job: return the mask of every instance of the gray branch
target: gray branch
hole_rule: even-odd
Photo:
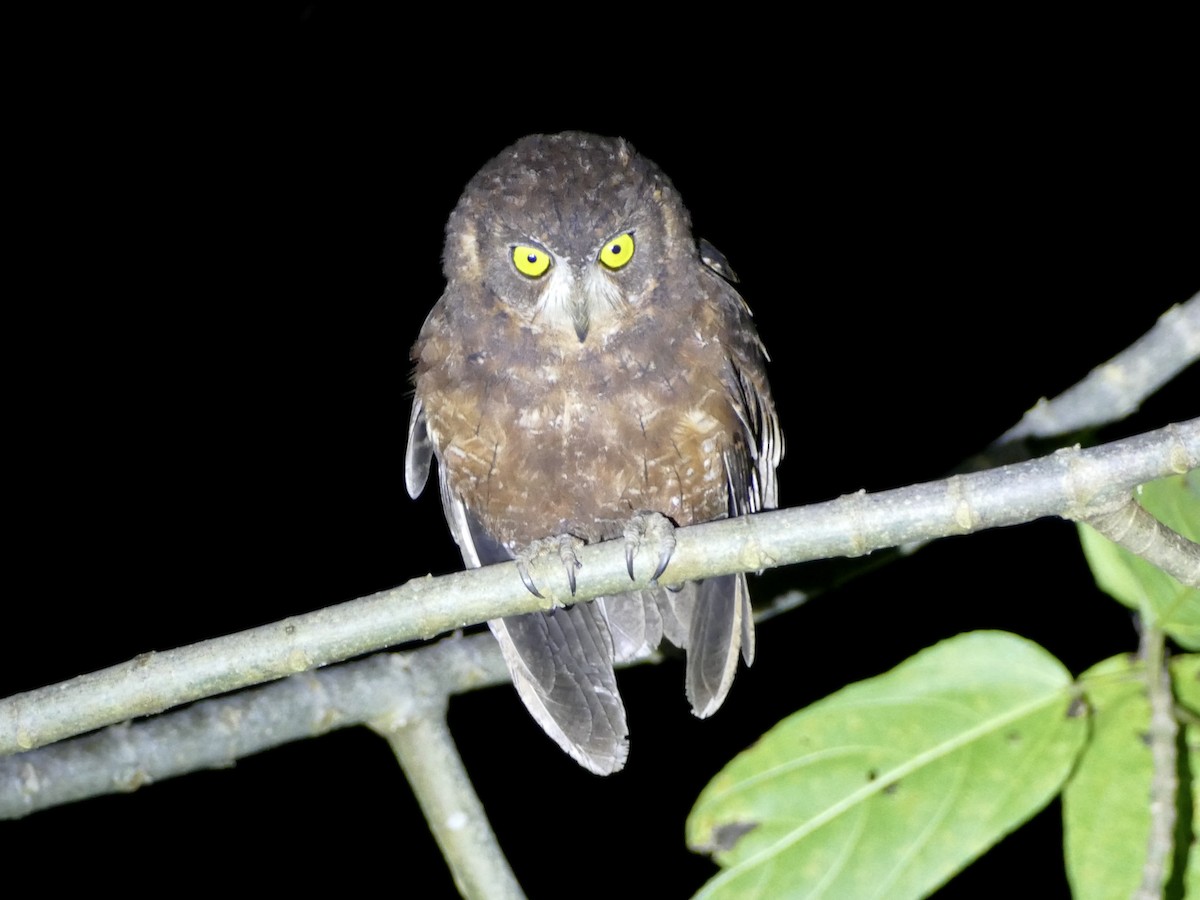
[[[391,713],[372,723],[372,728],[388,739],[417,797],[424,815],[450,868],[460,894],[467,900],[524,900],[524,895],[492,831],[482,804],[474,790],[445,720],[445,698],[438,712],[413,718],[401,712]]]
[[[12,818],[93,796],[131,791],[145,785],[201,769],[228,767],[238,759],[290,742],[365,723],[386,715],[395,720],[439,713],[449,695],[507,682],[509,677],[493,638],[484,634],[463,638],[452,638],[406,653],[378,654],[367,659],[292,677],[232,696],[212,699],[132,725],[123,723],[95,733],[22,754],[0,758],[0,818]]]
[[[1200,587],[1200,546],[1162,523],[1148,512],[1132,496],[1115,508],[1089,516],[1084,521],[1105,537],[1158,567],[1185,586]]]
[[[1050,401],[1043,398],[1011,429],[996,442],[998,446],[1029,437],[1041,438],[1064,434],[1120,420],[1138,409],[1141,403],[1200,356],[1200,293],[1184,303],[1174,306],[1161,316],[1153,328],[1129,347],[1091,372],[1088,377]]]
[[[662,579],[668,583],[836,556],[856,556],[899,544],[1021,523],[1045,516],[1086,517],[1104,502],[1119,503],[1140,483],[1200,465],[1200,423],[1198,419],[1092,449],[1067,449],[1037,460],[876,494],[859,493],[824,503],[693,526],[678,531],[676,552]],[[512,562],[439,577],[420,578],[397,588],[262,627],[167,652],[145,655],[117,666],[0,701],[0,754],[26,750],[190,701],[277,678],[417,638],[427,638],[470,624],[544,608],[548,602],[528,594]],[[620,541],[582,547],[576,601],[647,585],[645,576],[630,582]],[[566,583],[555,586],[549,573],[534,573],[549,601],[570,601]]]

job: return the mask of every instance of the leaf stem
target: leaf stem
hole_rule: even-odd
[[[1174,703],[1169,674],[1165,659],[1165,639],[1163,631],[1147,617],[1145,623],[1140,652],[1145,661],[1145,676],[1150,708],[1148,739],[1152,758],[1153,773],[1150,790],[1150,826],[1142,881],[1134,900],[1158,900],[1162,898],[1173,848],[1178,782],[1177,767],[1177,741],[1178,725],[1173,715]]]

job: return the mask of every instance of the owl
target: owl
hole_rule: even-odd
[[[406,454],[406,489],[418,497],[436,456],[444,514],[468,567],[544,553],[559,538],[572,579],[570,543],[625,538],[629,563],[645,541],[661,549],[660,574],[674,545],[655,523],[683,526],[776,507],[776,471],[784,446],[765,373],[766,353],[721,255],[692,236],[688,213],[667,175],[623,140],[573,132],[524,137],[483,167],[468,184],[447,223],[444,256],[445,291],[430,313],[412,350],[415,389]],[[489,622],[520,696],[537,722],[572,757],[594,773],[607,774],[623,768],[628,752],[626,717],[613,665],[652,653],[664,638],[687,652],[686,694],[696,715],[706,717],[721,705],[733,681],[739,654],[749,666],[754,654],[753,622],[744,574],[607,596],[593,601]]]

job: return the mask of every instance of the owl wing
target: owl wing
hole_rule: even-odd
[[[414,396],[410,418],[405,460],[405,480],[408,493],[414,500],[421,494],[427,481],[433,453],[433,444],[429,434],[423,404],[420,399]]]
[[[741,430],[723,456],[728,495],[727,516],[737,516],[777,507],[776,468],[783,454],[783,441],[765,373],[766,352],[751,321],[751,312],[739,294],[721,278],[714,278],[715,290],[727,321],[724,331],[728,341],[724,382]],[[687,696],[697,717],[708,717],[720,707],[734,679],[739,652],[748,666],[754,661],[755,640],[752,610],[745,574],[737,573],[683,586],[673,602],[678,620],[687,623]],[[716,249],[702,242],[701,251],[704,263],[718,275],[728,278],[732,271]],[[708,257],[719,259],[721,266],[714,265]]]
[[[497,639],[519,695],[537,722],[570,756],[595,774],[605,775],[622,769],[628,753],[627,726],[623,703],[618,692],[613,667],[613,644],[600,604],[592,602],[554,610],[489,621],[489,626]]]
[[[742,442],[738,453],[726,454],[726,474],[730,494],[729,515],[740,515],[778,507],[776,469],[784,453],[784,441],[765,372],[768,355],[753,324],[751,311],[741,296],[729,284],[721,283],[725,293],[723,306],[727,322],[727,366],[725,379],[732,407],[742,426]]]
[[[602,601],[488,621],[519,695],[538,724],[576,761],[597,774],[609,774],[622,768],[628,753],[626,716],[613,669],[614,648]],[[505,546],[491,537],[442,477],[440,483],[442,504],[447,521],[467,565],[472,568],[514,558]],[[406,485],[412,497],[418,496],[427,481],[433,450],[420,400],[414,400],[405,465]]]

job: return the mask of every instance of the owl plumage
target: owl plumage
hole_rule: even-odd
[[[666,175],[621,139],[568,133],[525,137],[490,162],[471,180],[447,223],[444,268],[448,287],[429,315],[413,349],[415,390],[406,463],[406,484],[414,498],[423,490],[432,456],[438,457],[443,511],[468,566],[517,558],[539,539],[568,535],[589,543],[623,536],[631,520],[656,512],[682,526],[774,507],[782,440],[765,374],[766,356],[743,299],[721,275],[730,271],[713,248],[696,246],[686,210]],[[745,577],[741,574],[605,597],[590,603],[490,622],[521,698],[542,727],[578,762],[601,775],[621,769],[628,751],[626,720],[612,665],[651,653],[664,637],[688,651],[686,691],[696,715],[708,716],[720,706],[732,682],[740,652],[748,665],[753,659],[753,626]]]

